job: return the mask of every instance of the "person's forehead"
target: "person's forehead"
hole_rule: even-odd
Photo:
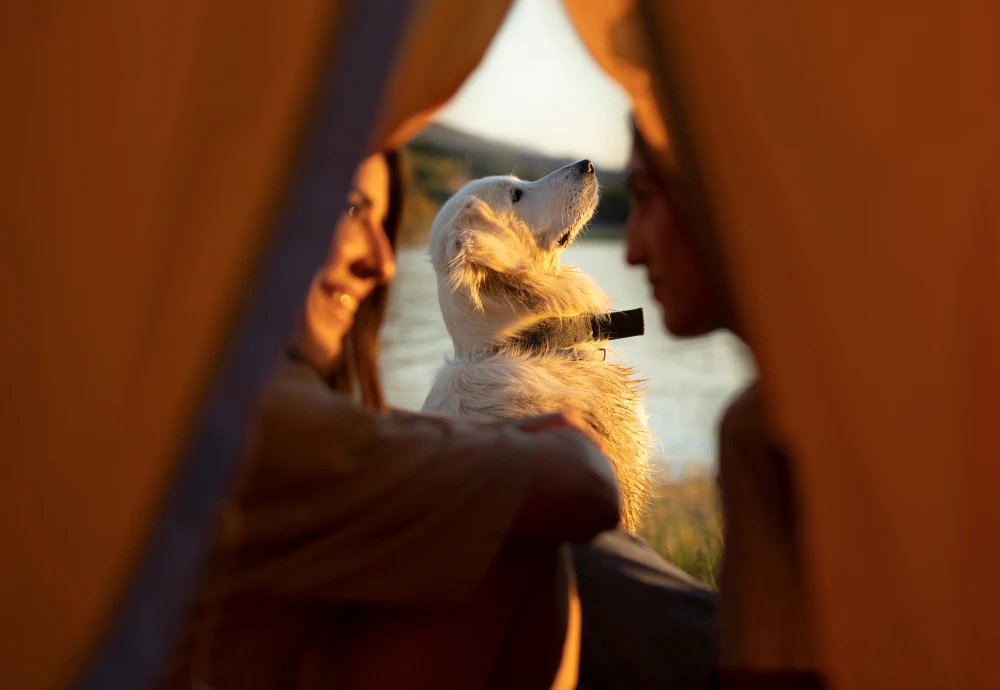
[[[644,157],[637,150],[633,149],[626,166],[626,170],[631,172],[640,173],[648,172],[648,164]]]
[[[363,160],[356,169],[355,176],[355,180],[359,181],[363,179],[384,180],[388,179],[388,168],[384,157],[380,154]]]
[[[374,204],[387,200],[388,192],[388,169],[382,156],[373,156],[362,163],[357,169],[353,184],[354,189]]]
[[[649,166],[648,162],[640,155],[634,152],[625,167],[626,179],[628,183],[638,180],[644,180],[655,176],[654,172]]]

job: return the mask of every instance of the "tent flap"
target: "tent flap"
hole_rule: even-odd
[[[805,522],[804,538],[825,663],[835,687],[872,688],[997,687],[985,611],[996,611],[1000,559],[977,543],[988,526],[1000,524],[997,504],[982,487],[996,486],[1000,469],[1000,434],[982,418],[999,383],[995,348],[1000,327],[995,274],[1000,264],[996,162],[1000,95],[995,74],[1000,16],[995,4],[971,0],[948,4],[901,5],[852,2],[826,6],[797,3],[671,2],[654,7],[665,53],[679,76],[680,104],[714,212],[733,288],[771,398],[776,429],[792,450]]]

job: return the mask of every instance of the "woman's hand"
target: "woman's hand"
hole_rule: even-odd
[[[514,424],[521,430],[529,433],[533,433],[562,428],[574,429],[580,432],[601,451],[605,453],[604,441],[591,430],[575,410],[563,410],[558,412],[523,418],[515,420]]]
[[[574,411],[561,412],[509,421],[519,431],[531,434],[535,460],[534,474],[525,500],[513,526],[513,535],[573,541],[586,541],[601,532],[616,526],[620,519],[619,489],[611,467],[601,448],[602,442]]]

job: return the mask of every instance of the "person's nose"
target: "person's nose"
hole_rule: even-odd
[[[354,273],[360,277],[373,279],[379,283],[388,283],[394,278],[396,269],[393,249],[381,225],[377,223],[366,223],[366,239],[367,243],[364,257],[353,266]]]
[[[645,265],[647,257],[647,251],[640,225],[632,215],[630,215],[626,225],[626,262],[631,265]]]
[[[394,279],[396,271],[396,267],[393,248],[381,225],[376,228],[374,243],[377,255],[378,274],[377,279],[382,283],[389,283]]]

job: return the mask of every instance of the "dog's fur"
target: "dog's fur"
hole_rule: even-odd
[[[470,182],[444,205],[432,225],[430,236],[431,259],[437,275],[439,301],[445,323],[455,346],[455,355],[437,373],[424,410],[507,419],[573,408],[603,440],[619,482],[624,526],[635,531],[648,501],[650,435],[641,399],[641,381],[634,379],[632,368],[604,359],[605,342],[579,342],[571,350],[529,349],[510,341],[512,337],[544,319],[607,312],[611,302],[592,280],[575,267],[561,264],[559,257],[593,215],[599,197],[596,177],[588,160],[565,167],[533,183],[510,177],[491,177]]]

